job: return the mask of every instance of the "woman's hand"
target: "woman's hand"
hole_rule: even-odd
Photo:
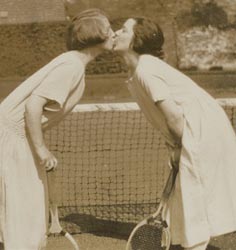
[[[58,162],[56,158],[45,146],[41,146],[36,148],[36,153],[39,159],[40,165],[43,165],[46,169],[47,172],[55,170],[56,167]]]
[[[170,160],[172,166],[176,168],[179,168],[179,164],[181,155],[181,147],[177,147],[173,149],[172,150]]]

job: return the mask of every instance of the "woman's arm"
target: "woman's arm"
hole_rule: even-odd
[[[167,125],[169,130],[173,136],[175,140],[178,145],[174,150],[171,150],[171,160],[172,166],[176,166],[178,167],[180,159],[181,151],[181,144],[183,133],[184,122],[182,110],[180,108],[172,99],[164,99],[166,100],[156,102],[157,107],[158,107],[163,114],[166,120]]]
[[[183,123],[184,125],[183,114],[181,109],[172,99],[168,98],[170,99],[164,99],[166,100],[156,102],[157,107],[158,107],[163,114],[165,118],[168,128],[176,141],[179,144],[181,144],[181,141],[183,133]]]
[[[42,114],[43,110],[43,106],[47,103],[47,99],[36,95],[32,95],[27,102],[25,108],[25,119],[27,131],[29,135],[32,144],[38,158],[39,158],[41,166],[42,165],[44,165],[47,171],[54,169],[57,165],[57,160],[54,156],[47,148],[44,141],[42,129],[41,124]]]

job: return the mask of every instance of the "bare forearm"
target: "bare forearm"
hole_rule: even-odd
[[[182,110],[173,100],[169,99],[159,102],[157,102],[157,107],[160,109],[164,116],[169,130],[172,135],[177,143],[181,145],[181,141],[183,133],[184,122],[184,118]]]
[[[38,148],[43,147],[45,146],[42,129],[41,125],[42,111],[42,107],[37,105],[35,105],[34,101],[32,101],[26,105],[25,116],[25,121],[28,134],[30,138],[32,144],[35,150],[37,151]]]
[[[43,136],[41,125],[41,112],[39,111],[33,113],[31,110],[27,110],[25,114],[26,125],[29,136],[35,150],[40,147],[45,146]]]
[[[25,118],[26,128],[28,132],[30,139],[32,145],[34,149],[40,164],[44,166],[48,172],[56,168],[57,164],[57,160],[56,158],[47,148],[44,141],[41,122],[42,116],[43,108],[47,102],[47,99],[39,96],[36,96],[32,95],[26,104],[25,109]]]
[[[171,133],[178,144],[181,144],[181,141],[183,133],[183,117],[180,113],[179,116],[171,117],[173,118],[169,119],[166,120],[167,124],[168,127]]]

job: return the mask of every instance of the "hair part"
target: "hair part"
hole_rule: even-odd
[[[80,13],[72,19],[72,21],[67,30],[67,35],[66,44],[68,50],[82,50],[87,48],[92,47],[105,42],[108,37],[106,26],[104,24],[108,21],[107,17],[104,12],[98,9],[89,9]]]
[[[162,31],[160,27],[155,21],[148,18],[142,17],[134,17],[136,18],[132,18],[136,21],[136,23],[133,28],[134,34],[133,40],[131,45],[133,50],[137,53],[140,54],[149,54],[160,58],[163,59],[164,55],[163,48],[164,40],[164,36]]]

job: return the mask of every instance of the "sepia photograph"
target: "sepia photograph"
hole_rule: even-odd
[[[1,0],[0,5],[0,250],[236,250],[236,0],[39,0]]]

